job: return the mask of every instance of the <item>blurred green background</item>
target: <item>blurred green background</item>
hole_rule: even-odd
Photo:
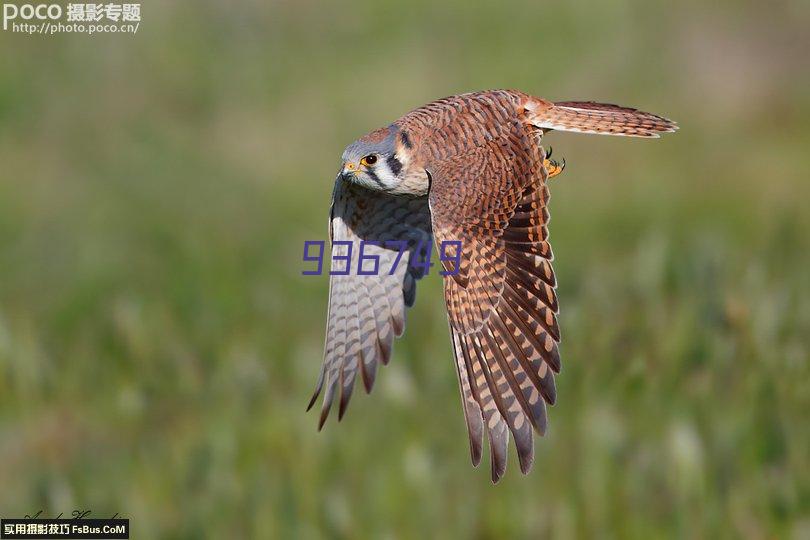
[[[524,538],[555,537],[810,538],[810,182],[810,5],[805,1],[649,2],[645,1],[449,3],[420,0],[405,2],[209,1],[143,2],[139,34],[30,36],[0,32],[0,516],[16,517],[42,509],[47,516],[79,508],[131,518],[133,538]],[[487,465],[471,469],[438,275],[423,280],[406,332],[370,398],[359,390],[345,419],[316,433],[317,414],[303,411],[320,369],[328,278],[300,275],[303,240],[324,238],[332,183],[344,145],[423,103],[453,93],[499,87],[517,88],[552,100],[592,99],[639,107],[676,119],[682,130],[656,141],[552,133],[546,140],[569,167],[552,185],[551,236],[560,286],[563,368],[547,437],[537,440],[534,473],[521,477],[514,455],[502,484],[491,486]]]

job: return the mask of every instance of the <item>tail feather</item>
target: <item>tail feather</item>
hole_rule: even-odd
[[[666,118],[639,110],[615,105],[590,102],[562,102],[552,103],[542,100],[538,100],[528,106],[533,124],[541,129],[612,135],[657,138],[662,133],[677,131],[678,127],[676,123]]]

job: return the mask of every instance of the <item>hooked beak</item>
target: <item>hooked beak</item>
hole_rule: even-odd
[[[346,181],[351,180],[354,176],[358,169],[357,165],[351,162],[346,162],[343,166],[341,173],[341,177]]]

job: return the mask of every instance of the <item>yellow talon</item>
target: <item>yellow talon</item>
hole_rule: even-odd
[[[562,163],[558,163],[556,160],[546,159],[544,161],[544,166],[548,174],[548,179],[555,177],[563,171],[565,167],[565,161],[563,158]]]

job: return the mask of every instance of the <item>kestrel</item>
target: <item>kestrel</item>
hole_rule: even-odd
[[[533,462],[533,430],[543,436],[547,423],[546,405],[556,402],[555,376],[560,370],[558,308],[552,251],[548,241],[548,180],[563,168],[549,159],[540,143],[543,133],[553,130],[651,138],[678,129],[674,121],[631,108],[591,102],[552,102],[512,90],[495,90],[459,95],[437,100],[406,114],[388,127],[377,129],[348,146],[342,156],[343,166],[334,185],[330,222],[331,256],[352,270],[344,275],[331,275],[324,361],[309,410],[325,387],[319,429],[323,426],[339,388],[339,420],[344,415],[359,371],[367,393],[373,388],[378,362],[389,363],[394,338],[404,333],[406,308],[414,304],[416,281],[429,269],[430,241],[447,249],[441,261],[446,306],[473,466],[480,464],[484,431],[490,446],[492,482],[497,482],[505,472],[509,434],[514,438],[521,471],[528,474]],[[379,261],[379,270],[363,276],[356,272],[361,258]],[[406,245],[402,251],[392,244]]]

